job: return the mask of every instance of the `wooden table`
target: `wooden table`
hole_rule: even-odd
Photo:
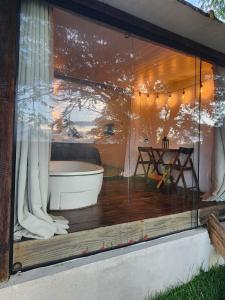
[[[166,153],[172,153],[175,159],[176,154],[178,153],[179,149],[163,148],[152,148],[152,152],[157,154],[157,158],[155,157],[157,163],[160,164],[165,164],[163,157],[164,157]]]
[[[165,157],[164,157],[166,153],[171,153],[175,155],[173,155],[173,159],[175,158],[179,150],[179,149],[164,148],[144,147],[138,147],[139,155],[136,166],[134,176],[136,175],[138,164],[142,164],[143,169],[144,171],[144,175],[147,176],[151,163],[154,167],[153,172],[156,171],[160,175],[162,175],[158,167],[160,165],[164,165],[166,164],[165,159]],[[149,158],[148,160],[143,159],[142,154],[143,153],[147,153]],[[145,168],[145,164],[148,164],[147,169]]]
[[[184,171],[191,171],[193,175],[193,178],[195,182],[195,186],[199,191],[199,185],[197,176],[195,171],[193,162],[191,156],[194,150],[193,148],[185,148],[181,147],[178,149],[163,148],[145,147],[138,147],[139,155],[136,166],[134,176],[136,175],[137,168],[140,163],[144,170],[144,174],[146,178],[149,177],[149,171],[152,164],[153,168],[150,174],[156,178],[156,174],[152,174],[156,171],[161,177],[157,186],[165,183],[169,178],[173,184],[174,179],[172,174],[173,170],[179,171],[175,181],[176,186],[181,178],[182,179],[185,190],[187,190],[187,186],[184,175]],[[147,160],[143,160],[142,153],[147,153],[149,157]],[[180,159],[179,155],[186,155],[185,161],[184,159],[183,163]],[[171,153],[170,157],[165,157],[166,153]],[[160,166],[164,167],[163,171],[161,170]],[[146,171],[145,164],[148,166]]]
[[[161,175],[162,175],[158,167],[160,165],[172,164],[179,150],[180,149],[170,148],[152,148],[151,151],[152,151],[155,162],[155,164],[157,167],[157,173]],[[166,153],[170,153],[172,154],[167,163],[165,160],[165,154],[168,154]]]

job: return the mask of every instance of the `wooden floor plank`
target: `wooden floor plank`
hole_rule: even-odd
[[[70,223],[70,232],[75,232],[90,229],[135,221],[152,218],[189,211],[193,209],[193,204],[195,201],[199,205],[196,192],[184,192],[184,189],[180,188],[176,190],[171,190],[168,188],[161,190],[154,189],[145,183],[145,179],[139,179],[134,182],[126,180],[105,180],[98,201],[97,205],[83,209],[54,212],[50,212],[56,215],[63,215]]]

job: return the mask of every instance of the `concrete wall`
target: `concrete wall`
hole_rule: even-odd
[[[50,299],[59,300],[121,300],[139,300],[143,299],[147,296],[175,284],[188,281],[192,276],[196,274],[201,266],[206,269],[211,266],[217,263],[223,263],[223,261],[214,251],[210,243],[206,229],[198,229],[181,233],[121,249],[107,252],[96,255],[26,272],[12,276],[8,282],[1,285],[0,292],[0,300],[46,300]]]

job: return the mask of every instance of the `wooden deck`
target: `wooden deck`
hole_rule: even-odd
[[[98,205],[82,209],[56,212],[50,212],[55,215],[61,215],[68,219],[70,224],[70,228],[69,232],[75,232],[99,227],[108,226],[140,220],[154,218],[179,213],[192,210],[199,205],[197,197],[197,193],[191,192],[185,194],[183,189],[171,190],[170,188],[166,188],[160,191],[151,187],[145,183],[144,178],[140,178],[134,181],[121,179],[113,180],[104,180],[103,186],[98,201]]]
[[[96,206],[71,211],[51,212],[56,215],[62,215],[69,220],[70,225],[69,234],[67,235],[56,236],[48,240],[28,240],[19,242],[14,244],[14,263],[20,263],[23,268],[40,265],[52,261],[58,261],[66,258],[70,258],[125,245],[192,228],[197,226],[197,217],[199,217],[200,224],[204,224],[212,211],[217,215],[225,212],[225,204],[221,205],[214,203],[199,201],[196,191],[185,193],[181,187],[173,191],[169,186],[160,191],[153,189],[147,185],[143,179],[132,181],[118,179],[116,180],[104,180],[103,187]]]

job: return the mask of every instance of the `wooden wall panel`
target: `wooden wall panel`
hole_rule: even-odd
[[[126,32],[129,32],[149,40],[174,48],[199,57],[210,62],[215,62],[221,66],[225,66],[225,54],[186,38],[148,22],[111,6],[102,1],[92,0],[47,0],[51,3],[58,6],[95,19],[104,23],[117,27]]]
[[[10,228],[11,195],[12,177],[12,162],[13,140],[13,128],[14,124],[13,119],[14,114],[15,92],[15,84],[17,64],[16,60],[17,44],[17,30],[18,20],[17,16],[18,8],[18,0],[9,1],[7,0],[0,0],[0,78],[0,281],[7,280],[9,273]]]

